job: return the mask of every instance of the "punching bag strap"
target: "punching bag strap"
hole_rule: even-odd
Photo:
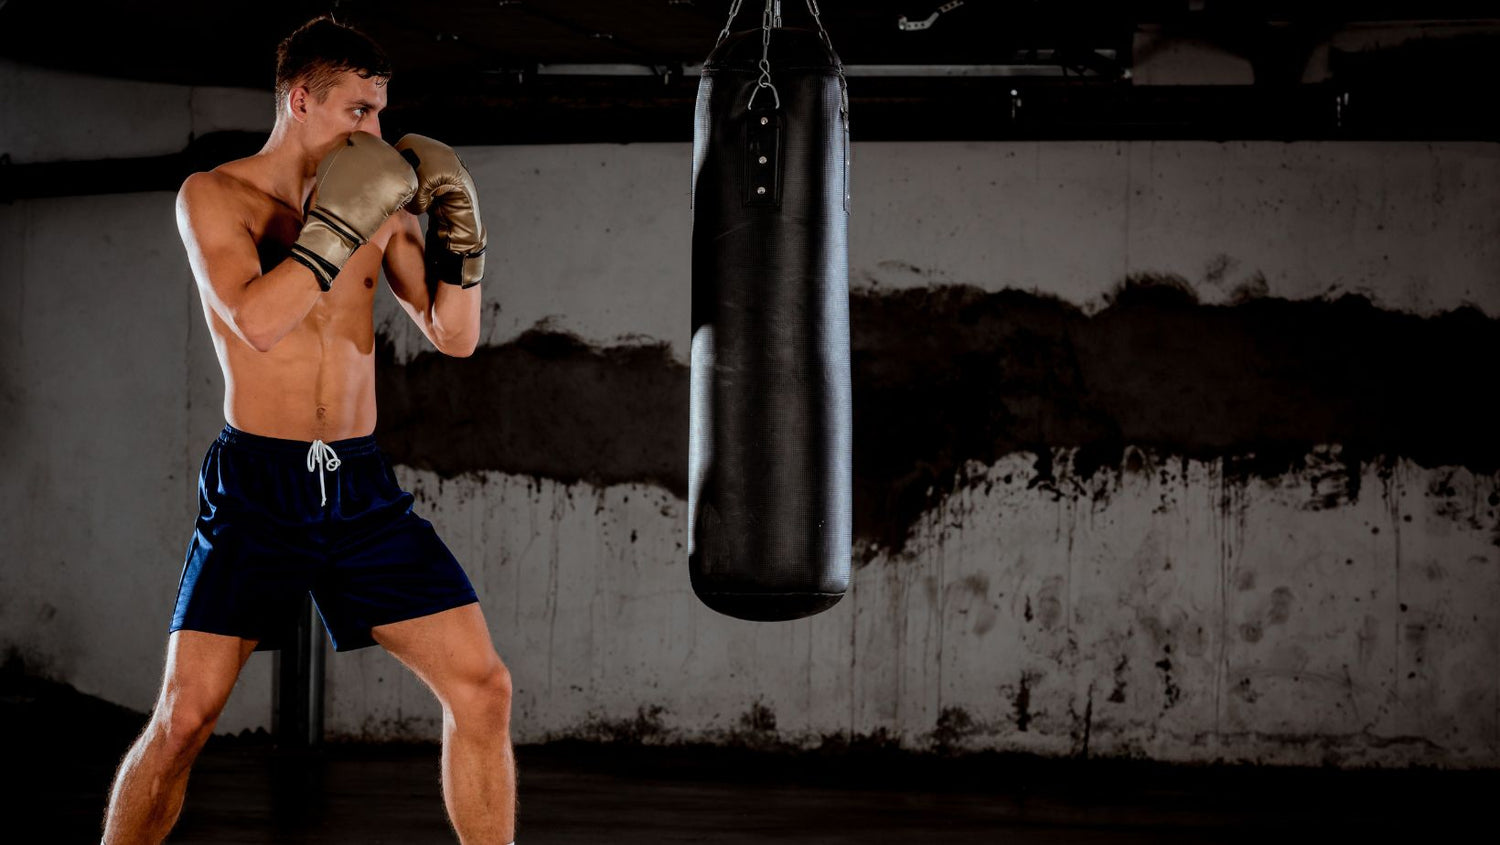
[[[743,172],[753,176],[745,181],[744,205],[779,207],[781,198],[782,144],[782,119],[780,97],[770,77],[769,46],[772,27],[779,25],[779,11],[774,0],[767,0],[762,19],[762,56],[759,63],[761,74],[747,104],[749,116],[746,132],[744,153],[745,161]],[[770,88],[774,102],[773,110],[755,113],[756,96],[765,88]]]
[[[771,75],[769,48],[772,30],[782,25],[779,0],[765,0],[761,22],[762,38],[762,55],[758,63],[760,75],[745,107],[751,114],[745,140],[743,172],[753,176],[745,181],[745,194],[741,201],[747,206],[779,206],[781,199],[783,130],[780,98]],[[844,176],[843,205],[846,213],[851,209],[848,186],[849,152],[848,148],[849,102],[847,81],[844,70],[821,19],[821,11],[816,0],[805,0],[808,10],[816,26],[819,37],[827,47],[839,79],[840,101],[840,116],[844,125]],[[726,23],[718,38],[720,44],[727,39],[744,0],[733,0]],[[763,89],[769,89],[773,101],[769,111],[755,112],[757,98]]]
[[[782,181],[782,138],[783,132],[782,117],[779,111],[750,116],[745,133],[744,164],[741,171],[749,176],[744,182],[745,194],[742,199],[745,206],[779,206],[781,202]]]

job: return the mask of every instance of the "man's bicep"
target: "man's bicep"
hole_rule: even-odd
[[[221,317],[233,323],[232,314],[248,284],[261,274],[259,256],[252,236],[232,209],[223,189],[215,184],[212,174],[198,173],[187,178],[178,194],[176,214],[178,226],[195,279],[200,287],[210,292],[214,307]]]

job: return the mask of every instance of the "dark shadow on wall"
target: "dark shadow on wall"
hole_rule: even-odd
[[[1229,305],[1204,305],[1175,277],[1134,277],[1121,283],[1095,315],[1047,295],[956,286],[855,293],[850,304],[854,398],[854,532],[857,540],[900,549],[911,526],[945,494],[965,484],[992,485],[994,478],[966,476],[966,463],[990,466],[1013,452],[1036,457],[1029,484],[1055,495],[1087,495],[1085,483],[1100,471],[1178,474],[1187,460],[1223,460],[1226,476],[1277,478],[1308,489],[1308,508],[1330,508],[1358,499],[1362,467],[1404,458],[1426,467],[1455,466],[1486,474],[1500,468],[1500,444],[1491,405],[1500,322],[1469,306],[1428,318],[1378,308],[1361,296],[1297,302],[1263,297],[1252,287]],[[447,476],[489,469],[571,482],[656,484],[686,498],[689,370],[672,359],[668,345],[593,347],[570,335],[533,329],[514,341],[459,360],[430,352],[398,365],[388,342],[378,348],[379,437],[395,460]]]

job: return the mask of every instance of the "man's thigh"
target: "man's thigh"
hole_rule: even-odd
[[[494,647],[480,604],[475,602],[428,615],[373,627],[370,634],[377,642],[411,670],[432,689],[440,700],[446,702],[461,690],[485,683],[504,667]]]
[[[216,720],[223,708],[243,667],[257,644],[258,640],[185,629],[180,629],[169,634],[161,688],[156,706],[158,716],[179,719],[185,722]]]

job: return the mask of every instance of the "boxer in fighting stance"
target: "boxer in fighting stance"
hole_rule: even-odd
[[[479,336],[484,237],[473,181],[451,148],[411,134],[392,147],[378,137],[391,69],[382,50],[362,34],[324,17],[308,22],[278,47],[275,127],[261,152],[188,177],[177,196],[177,221],[225,381],[225,428],[207,450],[199,483],[200,511],[185,560],[168,637],[162,686],[149,722],[120,764],[103,824],[106,845],[160,844],[179,817],[189,773],[251,652],[282,647],[305,593],[311,592],[337,652],[380,644],[428,685],[443,707],[441,786],[451,824],[464,845],[503,845],[515,839],[515,761],[509,737],[511,686],[468,577],[427,521],[417,515],[373,437],[376,415],[372,304],[380,268],[404,309],[439,352],[458,357],[471,355]],[[430,215],[425,241],[416,214]]]

